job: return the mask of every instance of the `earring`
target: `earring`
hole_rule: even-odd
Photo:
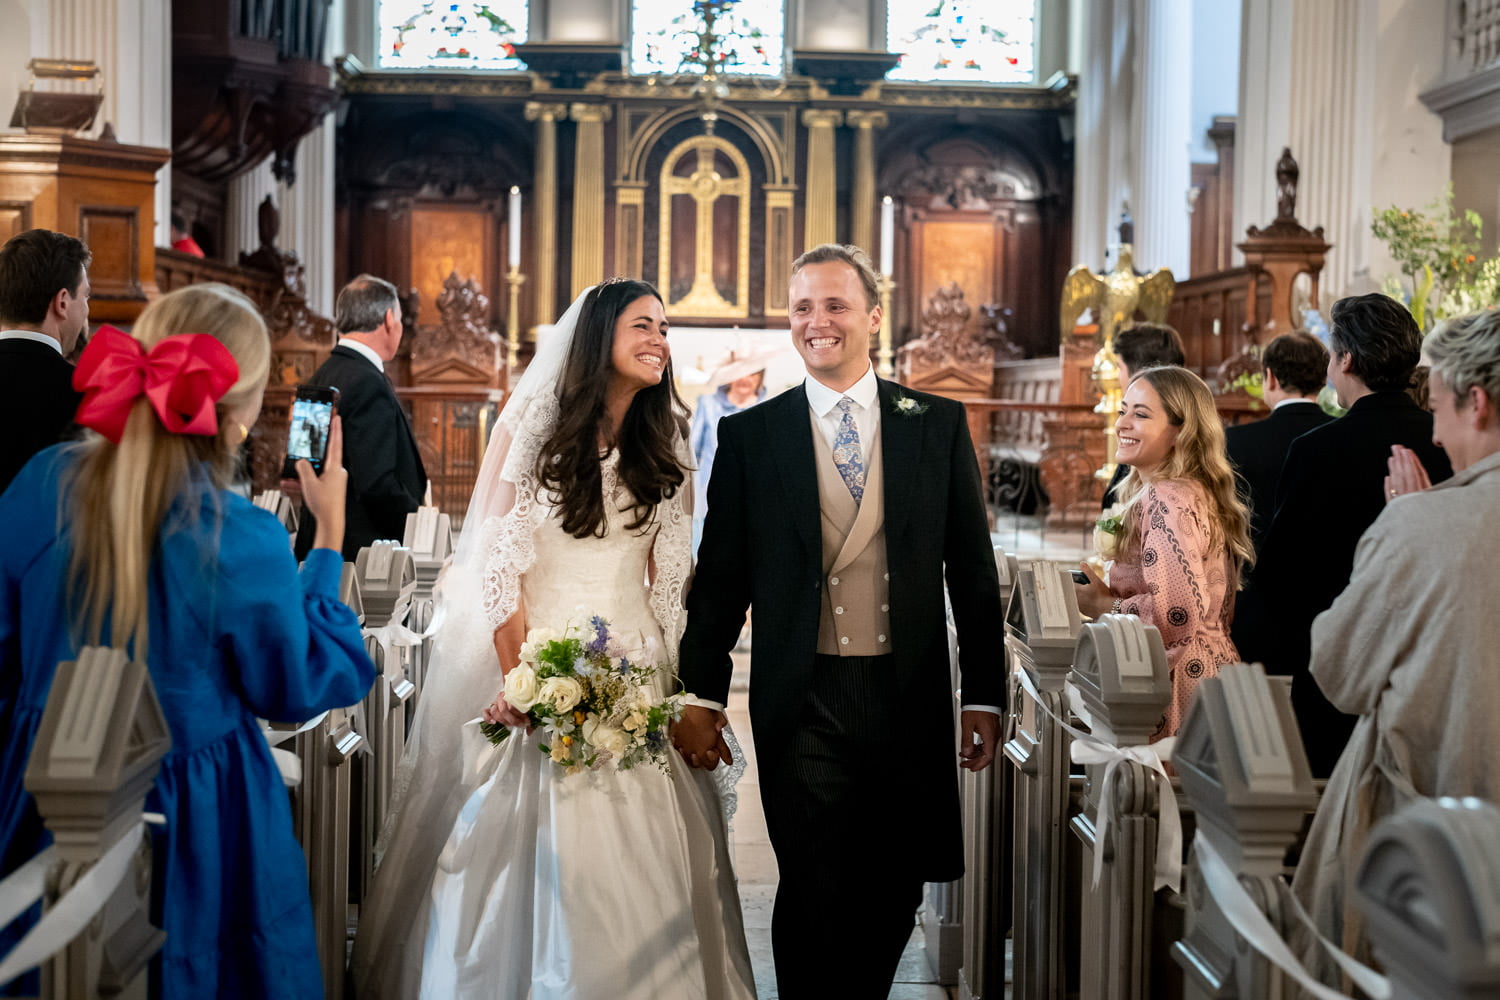
[[[239,428],[242,442],[248,438],[249,430],[244,423],[239,423]]]

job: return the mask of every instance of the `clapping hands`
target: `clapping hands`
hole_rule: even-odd
[[[1388,474],[1384,482],[1387,502],[1406,494],[1424,491],[1432,486],[1426,471],[1414,451],[1401,445],[1393,445],[1388,463]]]

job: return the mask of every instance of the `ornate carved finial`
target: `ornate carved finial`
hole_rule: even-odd
[[[258,226],[258,233],[261,249],[274,249],[279,231],[279,212],[271,195],[268,194],[258,208],[257,218]]]
[[[439,381],[472,381],[487,385],[499,369],[502,356],[499,349],[499,336],[489,329],[489,300],[475,279],[461,279],[455,270],[444,281],[443,290],[434,301],[440,320],[435,328],[423,328],[413,343],[412,358],[414,369],[424,369]]]
[[[1129,209],[1128,202],[1122,202],[1122,210],[1118,229],[1119,243],[1123,246],[1133,246],[1134,238],[1134,225]]]
[[[1296,216],[1295,212],[1298,180],[1300,171],[1296,160],[1292,157],[1289,147],[1284,147],[1282,154],[1276,166],[1277,194],[1277,213],[1276,222],[1295,221]]]
[[[902,369],[913,374],[947,366],[964,367],[977,365],[988,366],[993,365],[994,353],[981,332],[969,328],[973,310],[964,300],[964,291],[954,282],[935,290],[924,307],[921,317],[922,336],[901,347]]]

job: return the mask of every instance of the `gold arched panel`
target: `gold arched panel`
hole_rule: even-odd
[[[750,175],[747,160],[737,148],[718,136],[704,135],[683,140],[665,157],[659,179],[659,290],[664,294],[668,313],[694,317],[741,318],[749,316]]]

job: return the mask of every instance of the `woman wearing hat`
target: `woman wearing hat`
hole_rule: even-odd
[[[699,397],[690,425],[690,444],[696,465],[692,519],[692,541],[694,557],[697,553],[707,509],[708,485],[718,441],[717,425],[721,418],[752,406],[765,397],[764,378],[768,352],[754,352],[740,354],[731,350],[711,375],[708,384],[718,388]]]

